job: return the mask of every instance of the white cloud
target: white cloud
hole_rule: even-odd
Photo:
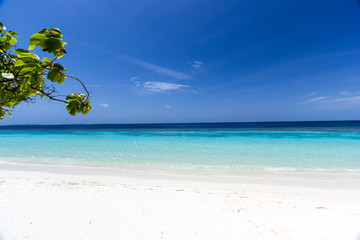
[[[166,75],[177,79],[188,79],[191,77],[188,74],[173,70],[168,68],[162,67],[158,65],[153,64],[139,59],[127,56],[121,56],[122,59],[140,66],[144,68],[149,69],[162,75]]]
[[[172,108],[171,107],[170,105],[166,104],[164,104],[164,107],[168,109]]]
[[[195,69],[199,69],[203,64],[203,62],[199,61],[195,61],[197,60],[193,61],[192,65]]]
[[[101,103],[103,104],[99,104],[100,106],[105,108],[109,108],[109,105],[105,103]]]
[[[360,103],[360,96],[356,96],[352,97],[346,97],[331,99],[326,100],[319,102],[322,103]]]
[[[351,95],[351,93],[347,91],[343,91],[339,93],[342,97],[343,96]]]
[[[193,69],[192,72],[202,71],[203,70],[202,65],[205,64],[201,61],[195,60],[191,62],[188,62],[188,64],[190,64]]]
[[[298,104],[302,104],[315,103],[319,102],[319,101],[327,99],[329,97],[323,96],[320,97],[312,98],[308,100],[298,103]]]
[[[139,79],[139,77],[133,77],[129,80],[134,81]]]
[[[315,104],[319,106],[320,105],[324,107],[334,107],[338,108],[353,107],[358,107],[360,104],[360,95],[356,95],[358,96],[346,97],[340,97],[336,98],[322,97],[313,98],[303,102],[297,103],[300,104]]]
[[[309,92],[311,93],[307,93],[306,96],[311,97],[309,96],[313,96],[317,94],[317,92]]]
[[[187,85],[185,85],[172,83],[160,82],[145,82],[143,85],[144,90],[145,90],[157,93],[173,91],[178,90],[183,90],[191,87]]]

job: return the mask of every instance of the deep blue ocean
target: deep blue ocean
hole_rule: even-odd
[[[0,162],[13,163],[27,163],[63,165],[73,165],[103,167],[116,167],[121,168],[127,166],[153,168],[162,167],[185,168],[264,170],[346,172],[360,172],[360,121],[328,121],[326,122],[269,122],[247,123],[202,123],[168,124],[107,124],[85,125],[30,125],[0,126]]]

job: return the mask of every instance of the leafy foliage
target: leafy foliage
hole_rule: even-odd
[[[79,79],[73,76],[66,75],[67,69],[55,61],[64,56],[66,52],[64,47],[67,43],[62,40],[62,32],[56,28],[44,29],[39,32],[32,35],[29,41],[29,49],[15,48],[19,35],[13,31],[7,31],[0,21],[0,119],[3,119],[6,113],[10,116],[15,106],[23,102],[35,102],[37,96],[50,98],[49,99],[66,103],[66,108],[69,113],[74,116],[78,113],[87,114],[91,109],[91,105],[89,99],[90,95],[85,86]],[[86,95],[78,93],[69,94],[65,99],[59,98],[55,95],[56,93],[53,83],[63,84],[67,78],[78,80],[86,92]],[[53,58],[45,57],[42,59],[37,55],[30,51],[39,46],[42,51],[53,55]]]

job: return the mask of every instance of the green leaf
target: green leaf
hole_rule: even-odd
[[[32,66],[28,65],[27,66],[22,68],[20,72],[20,74],[25,74],[26,72],[26,75],[31,74],[38,72],[39,68],[37,65],[33,64]]]
[[[30,82],[32,86],[37,88],[38,87],[44,83],[44,79],[43,77],[36,74],[33,74],[30,79]]]
[[[85,115],[86,114],[92,109],[90,108],[92,108],[89,100],[86,100],[85,103],[84,102],[81,106],[81,113]]]
[[[38,71],[41,67],[40,63],[35,59],[33,58],[21,58],[16,61],[14,65],[16,69],[21,69],[20,73],[23,74],[23,73],[32,72]]]
[[[10,42],[11,37],[7,35],[4,35],[0,37],[0,43],[4,44],[8,44],[9,40]]]
[[[60,29],[56,28],[52,28],[48,29],[44,29],[38,32],[41,34],[50,38],[60,38],[61,40],[62,36],[62,33]]]
[[[44,57],[44,60],[48,62],[52,62],[52,59],[48,58],[49,57]]]
[[[50,71],[47,75],[47,78],[53,82],[58,82],[62,80],[63,74],[60,72],[56,70],[54,70]]]
[[[62,75],[58,82],[59,84],[63,84],[66,78],[66,77],[63,73]]]
[[[59,50],[62,46],[62,44],[60,40],[56,39],[54,39],[50,38],[50,39],[45,40],[44,44],[43,51],[47,51],[51,53],[52,53],[57,50]]]
[[[51,37],[63,38],[62,37],[62,33],[60,29],[56,28],[50,28],[49,31],[51,33]]]
[[[0,23],[0,30],[1,32],[6,31],[6,27],[2,25],[4,24]]]
[[[57,69],[62,71],[66,71],[66,70],[61,64],[57,63],[56,63],[53,65],[55,69],[56,67]]]
[[[14,75],[11,73],[1,73],[2,77],[6,79],[14,79]]]
[[[29,90],[31,85],[29,84],[31,83],[24,83],[22,84],[21,84],[19,89],[21,90],[19,91],[24,91]]]
[[[56,82],[56,79],[55,81],[57,73],[56,71],[51,71],[47,74],[47,78],[53,82]]]
[[[70,101],[70,102],[66,104],[66,108],[70,115],[75,116],[77,112],[78,113],[80,110],[80,103],[75,101]]]
[[[0,109],[0,120],[2,120],[4,118],[5,112],[1,107]]]
[[[12,115],[9,111],[8,114],[11,118],[12,116]]]
[[[31,52],[25,49],[19,48],[16,49],[12,51],[16,53],[29,53]]]
[[[19,37],[20,37],[16,32],[12,31],[8,31],[7,34],[12,36]]]
[[[18,53],[18,58],[33,58],[39,60],[39,57],[35,54],[31,53],[27,53],[23,52],[25,53]]]
[[[86,98],[87,97],[83,94],[77,93],[72,93],[74,94],[69,94],[66,98],[67,101],[77,101],[81,102],[85,100]]]
[[[11,36],[10,45],[13,46],[17,41],[17,39],[16,39],[12,37]]]
[[[1,52],[9,50],[11,46],[13,46],[17,41],[16,39],[8,35],[4,35],[0,37],[0,45],[3,50]]]
[[[17,67],[28,65],[36,64],[37,65],[40,67],[40,66],[39,62],[35,59],[31,58],[21,58],[23,59],[19,59],[16,61],[14,66]]]
[[[40,45],[41,41],[45,40],[47,38],[45,37],[41,34],[39,33],[37,33],[32,35],[29,41],[29,50],[31,50],[35,49],[35,47]]]

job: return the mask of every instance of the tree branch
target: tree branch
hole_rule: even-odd
[[[74,79],[78,81],[83,87],[87,94],[86,100],[88,100],[90,96],[90,94],[83,82],[79,79],[73,76],[74,75],[68,76],[70,75],[65,75],[66,77]]]
[[[35,88],[31,86],[31,88],[40,92],[50,99],[51,100],[62,102],[64,103],[68,103],[69,102],[61,99],[58,99],[52,96],[51,97],[51,93],[48,93],[43,90]]]

